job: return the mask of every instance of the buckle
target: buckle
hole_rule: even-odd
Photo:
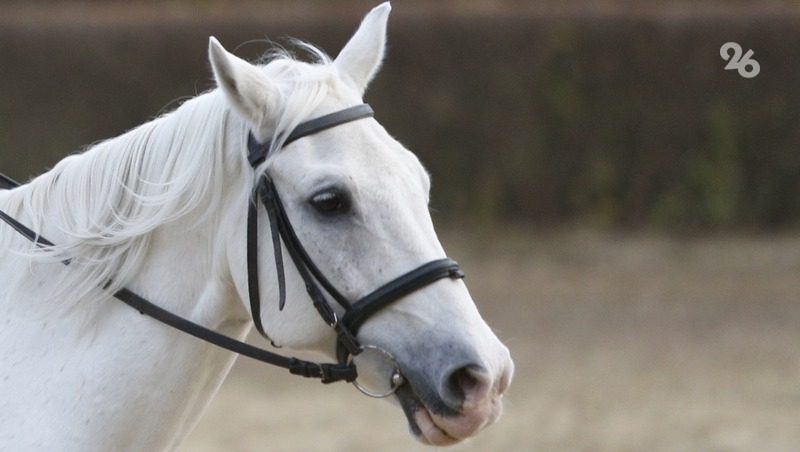
[[[358,376],[355,366],[351,364],[324,364],[305,361],[293,358],[292,362],[288,368],[291,374],[302,376],[308,378],[320,378],[322,383],[327,384],[343,380],[349,382],[353,382]]]

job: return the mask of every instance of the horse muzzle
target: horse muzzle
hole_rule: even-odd
[[[467,361],[451,367],[433,380],[418,372],[408,371],[404,383],[396,389],[396,394],[406,416],[412,433],[423,443],[438,446],[452,445],[475,435],[484,428],[496,421],[502,413],[503,396],[511,381],[514,369],[513,361],[508,357],[495,373],[476,361]]]

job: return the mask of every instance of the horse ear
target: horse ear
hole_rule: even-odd
[[[377,72],[383,59],[385,50],[387,21],[391,7],[388,1],[374,8],[367,14],[356,32],[340,52],[334,62],[340,73],[347,79],[363,94],[368,84]]]
[[[269,108],[269,100],[276,90],[264,73],[257,67],[227,52],[223,47],[214,37],[209,37],[209,58],[215,77],[217,85],[224,93],[233,108],[259,129],[265,126],[264,121]]]

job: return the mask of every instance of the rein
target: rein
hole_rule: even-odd
[[[265,173],[258,177],[253,197],[248,201],[247,236],[247,263],[249,300],[253,322],[258,332],[270,342],[261,320],[260,291],[258,281],[258,201],[264,206],[269,220],[279,291],[279,311],[285,307],[285,275],[282,249],[283,245],[304,282],[308,294],[319,315],[337,334],[337,363],[318,363],[285,356],[255,347],[207,328],[166,310],[125,288],[118,290],[113,296],[143,314],[190,335],[238,354],[263,362],[288,369],[291,374],[320,379],[324,383],[339,381],[353,382],[360,391],[372,397],[384,397],[393,393],[404,382],[398,368],[391,377],[391,389],[386,393],[375,394],[357,384],[358,373],[352,358],[366,350],[375,350],[394,361],[393,357],[386,351],[373,345],[362,345],[357,339],[358,330],[364,322],[383,308],[409,294],[443,278],[459,279],[465,277],[457,263],[449,258],[434,260],[424,264],[392,280],[353,302],[340,293],[311,259],[293,229],[272,179]],[[287,136],[283,147],[296,140],[346,123],[373,116],[373,111],[369,105],[361,104],[301,123]],[[51,242],[1,210],[0,219],[37,246],[43,248],[54,246]],[[269,143],[259,143],[251,133],[248,137],[248,160],[254,169],[266,160],[270,147]],[[0,185],[10,189],[22,185],[11,178],[0,173]],[[346,311],[341,319],[328,302],[325,292]],[[70,265],[70,260],[64,260],[63,265]]]

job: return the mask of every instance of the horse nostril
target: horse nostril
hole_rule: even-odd
[[[442,395],[446,403],[452,408],[463,408],[472,402],[481,400],[489,391],[491,387],[491,382],[488,374],[481,365],[471,364],[456,369],[446,376],[443,393]]]

